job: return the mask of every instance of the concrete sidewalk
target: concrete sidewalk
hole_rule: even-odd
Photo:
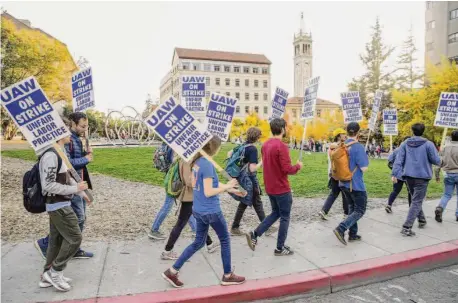
[[[417,237],[405,238],[399,233],[407,211],[406,205],[393,208],[394,214],[388,214],[382,209],[369,210],[359,224],[363,241],[343,246],[333,235],[332,230],[340,222],[340,216],[324,222],[308,224],[291,224],[287,242],[297,253],[290,257],[276,257],[272,254],[277,240],[273,237],[261,237],[255,252],[249,250],[244,237],[233,237],[231,242],[233,264],[236,268],[236,273],[247,277],[247,283],[239,286],[224,287],[218,286],[223,271],[219,252],[210,255],[204,250],[198,253],[183,267],[180,276],[186,287],[181,290],[174,290],[159,275],[171,265],[172,261],[162,261],[159,257],[166,243],[150,241],[146,236],[134,242],[96,243],[84,242],[84,248],[96,253],[92,260],[72,260],[64,274],[74,279],[73,288],[69,293],[59,293],[52,288],[40,289],[38,283],[44,262],[30,242],[14,245],[2,243],[2,302],[47,302],[69,300],[93,302],[239,302],[309,292],[329,292],[345,287],[349,287],[406,274],[417,270],[458,263],[458,223],[455,218],[456,201],[454,196],[444,216],[444,223],[434,222],[434,211],[437,201],[429,201],[423,206],[428,220],[427,228],[420,230],[416,227]],[[187,238],[180,238],[175,250],[180,253],[191,240]]]

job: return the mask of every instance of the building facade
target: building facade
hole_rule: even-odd
[[[181,85],[180,81],[181,77],[187,75],[204,76],[206,79],[206,91],[207,97],[213,92],[223,94],[238,99],[235,117],[242,119],[249,114],[254,112],[258,114],[260,118],[266,119],[269,115],[270,111],[271,97],[271,75],[270,70],[271,62],[265,55],[193,49],[175,48],[173,56],[171,69],[161,81],[160,90],[160,104],[173,95],[177,100],[181,100]],[[204,117],[196,117],[201,119]]]
[[[302,109],[303,101],[303,97],[293,97],[288,99],[285,109],[285,113],[287,113],[289,117],[289,122],[294,123],[302,123],[300,117]],[[316,117],[321,117],[322,111],[341,111],[341,106],[337,104],[330,101],[318,98],[316,104]]]
[[[312,38],[311,33],[306,34],[305,30],[303,13],[301,13],[300,28],[298,34],[294,36],[293,44],[294,48],[294,96],[300,97],[304,97],[305,87],[307,82],[312,76],[312,63],[313,59],[312,44]]]
[[[426,24],[425,41],[425,65],[429,63],[436,65],[440,64],[443,57],[458,62],[458,1],[427,1],[426,4],[425,20]]]

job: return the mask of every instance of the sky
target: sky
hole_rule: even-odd
[[[395,54],[387,64],[387,68],[393,68],[411,24],[416,42],[419,67],[423,68],[425,2],[223,2],[170,2],[3,2],[2,7],[16,18],[30,20],[33,27],[38,27],[65,43],[76,61],[81,55],[88,60],[93,70],[96,109],[106,112],[109,109],[121,110],[123,106],[130,105],[141,111],[148,94],[155,99],[159,97],[160,82],[170,68],[174,48],[179,47],[265,54],[271,62],[272,89],[279,86],[293,94],[294,79],[293,60],[293,34],[299,31],[301,11],[304,15],[306,31],[311,31],[313,40],[313,76],[320,76],[321,81],[318,94],[320,98],[340,103],[340,93],[347,90],[347,83],[365,71],[358,56],[364,51],[366,43],[370,41],[371,29],[378,15],[382,26],[384,43],[396,47]]]

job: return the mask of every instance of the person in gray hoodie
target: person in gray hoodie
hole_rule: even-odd
[[[422,123],[416,123],[412,125],[413,137],[402,143],[393,166],[392,175],[392,182],[396,183],[400,180],[405,180],[407,184],[408,189],[412,196],[412,202],[405,222],[401,231],[404,236],[414,236],[415,234],[411,229],[417,217],[419,224],[419,228],[424,228],[426,225],[426,219],[422,209],[423,200],[426,196],[428,184],[432,177],[432,165],[440,165],[440,158],[436,148],[432,142],[422,137],[426,126]]]
[[[448,203],[452,197],[455,187],[458,189],[458,130],[454,130],[451,135],[451,142],[440,152],[441,160],[440,165],[436,173],[436,181],[440,183],[440,168],[445,172],[444,185],[445,186],[444,193],[441,199],[439,204],[436,208],[435,213],[435,220],[438,222],[442,222],[442,214]],[[458,200],[455,214],[456,218],[456,221],[458,221]]]

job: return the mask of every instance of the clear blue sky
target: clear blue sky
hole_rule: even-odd
[[[321,75],[319,97],[340,103],[339,93],[346,90],[346,85],[351,78],[362,74],[363,68],[359,60],[359,54],[364,51],[365,43],[370,40],[371,27],[379,15],[383,29],[383,37],[386,43],[397,47],[397,55],[412,23],[418,50],[418,65],[423,68],[424,46],[424,25],[425,2],[123,2],[3,2],[3,8],[17,18],[30,20],[33,26],[42,29],[67,44],[75,60],[80,56],[86,57],[93,68],[96,105],[98,110],[120,109],[126,104],[142,110],[148,92],[155,98],[159,96],[159,82],[170,67],[174,47],[196,48],[255,53],[264,53],[272,62],[272,87],[279,86],[293,94],[293,34],[299,30],[300,12],[304,12],[306,31],[312,30],[314,42],[313,76]],[[396,62],[396,56],[389,63],[390,67]]]

